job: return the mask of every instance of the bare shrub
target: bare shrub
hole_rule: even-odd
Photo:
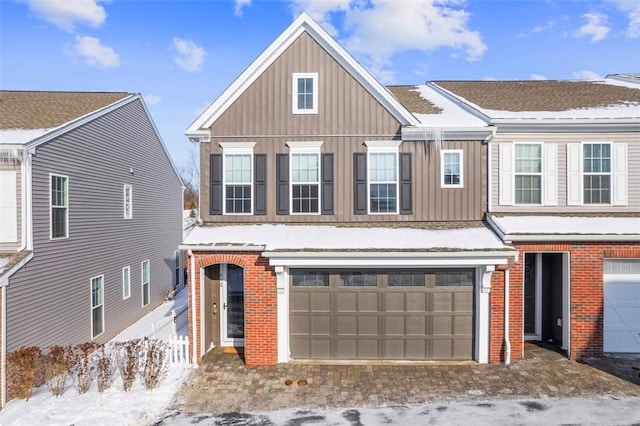
[[[113,345],[104,345],[97,350],[94,354],[94,360],[96,371],[96,378],[98,391],[101,393],[112,385],[115,376],[115,372],[118,364],[113,360],[114,354]]]
[[[70,371],[75,383],[75,386],[79,394],[83,394],[87,392],[95,374],[95,368],[90,355],[100,347],[100,345],[94,342],[86,342],[72,347],[72,366]]]
[[[53,395],[58,396],[62,395],[65,389],[65,385],[67,380],[72,363],[72,354],[70,346],[51,346],[45,358],[44,371],[44,380],[48,389]]]
[[[143,381],[146,390],[151,390],[157,387],[157,386],[167,373],[168,367],[167,353],[168,345],[166,342],[156,339],[150,339],[144,343],[144,352],[142,358],[140,375]]]
[[[117,364],[123,384],[123,389],[126,391],[130,391],[140,367],[139,363],[142,350],[142,343],[141,339],[133,339],[128,341],[118,343],[116,353]]]
[[[13,398],[28,399],[32,396],[32,387],[42,384],[44,373],[42,352],[40,348],[35,346],[31,347],[23,347],[11,353],[7,354],[7,392],[9,399]]]

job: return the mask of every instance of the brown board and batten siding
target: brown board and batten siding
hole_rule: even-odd
[[[15,173],[16,186],[15,190],[16,196],[16,227],[17,241],[13,242],[0,242],[0,251],[14,251],[22,245],[22,231],[21,233],[22,225],[22,170],[21,163],[17,161],[5,159],[0,159],[0,173],[4,172]]]
[[[498,213],[507,213],[522,212],[524,207],[530,213],[563,213],[576,212],[578,208],[581,213],[624,212],[638,212],[640,208],[640,143],[638,143],[638,132],[630,132],[626,133],[510,133],[498,134],[491,143],[491,211]],[[627,143],[627,205],[591,205],[585,204],[577,206],[567,205],[567,144],[578,143],[583,142],[604,142]],[[503,205],[499,204],[500,158],[500,144],[515,142],[539,142],[557,145],[557,180],[557,205],[526,206],[518,205]]]
[[[95,340],[105,342],[163,301],[174,275],[174,253],[182,237],[181,184],[139,99],[117,109],[38,147],[33,160],[33,195],[34,259],[11,278],[11,284],[7,289],[7,317],[12,319],[7,325],[7,351],[14,350],[23,345],[37,344],[43,347],[50,345],[80,343],[91,340],[91,300],[90,281],[93,276],[104,275],[104,316],[105,332]],[[68,176],[69,198],[69,239],[49,240],[49,179],[50,173]],[[141,298],[141,263],[150,259],[150,303],[143,309]],[[130,183],[133,188],[133,220],[123,220],[123,186]],[[122,284],[122,269],[125,265],[131,267],[131,297],[123,301]]]
[[[355,153],[367,153],[365,141],[400,139],[401,124],[390,113],[310,36],[304,32],[221,116],[211,127],[211,141],[200,146],[202,218],[205,223],[273,223],[277,222],[302,223],[430,221],[480,220],[486,205],[486,147],[478,142],[460,141],[446,141],[442,143],[442,149],[462,149],[464,160],[464,188],[442,189],[440,175],[440,152],[422,142],[403,142],[399,149],[401,153],[411,153],[412,213],[401,215],[354,215],[353,173]],[[321,154],[333,154],[333,215],[278,215],[276,208],[276,154],[289,154],[287,142],[322,141]],[[266,215],[211,215],[209,210],[210,190],[210,154],[222,154],[220,142],[255,142],[254,154],[266,154]],[[318,72],[318,114],[292,115],[292,74],[298,72]]]

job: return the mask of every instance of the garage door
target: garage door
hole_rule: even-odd
[[[473,292],[474,270],[450,270],[356,271],[352,270],[328,271],[290,270],[290,336],[291,358],[296,359],[335,359],[340,360],[365,359],[432,360],[472,360],[473,346]]]
[[[605,259],[604,278],[604,352],[640,353],[640,259]]]

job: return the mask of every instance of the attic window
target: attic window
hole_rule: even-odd
[[[293,114],[318,114],[318,73],[294,73],[292,79],[293,89],[292,110]]]

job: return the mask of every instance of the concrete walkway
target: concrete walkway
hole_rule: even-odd
[[[572,361],[555,352],[534,346],[527,346],[526,359],[513,362],[509,367],[501,364],[485,365],[472,364],[454,365],[318,365],[289,363],[266,367],[246,367],[238,354],[224,354],[218,348],[206,355],[202,366],[195,370],[170,409],[185,413],[200,413],[246,411],[268,411],[290,408],[309,409],[397,406],[431,403],[558,398],[640,398],[640,386],[583,363]]]

